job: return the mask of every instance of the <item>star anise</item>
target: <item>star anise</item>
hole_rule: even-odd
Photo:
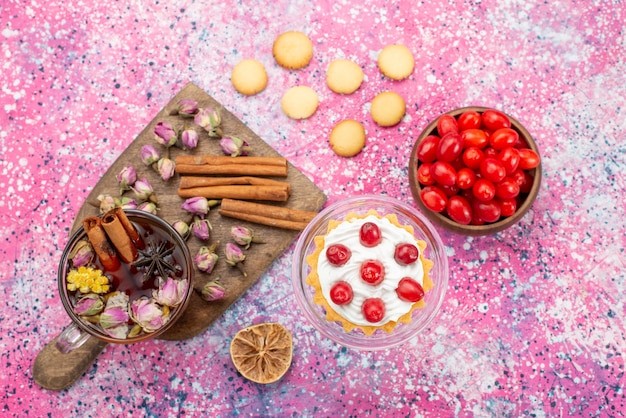
[[[150,242],[145,250],[138,250],[140,258],[133,262],[131,266],[138,268],[147,266],[147,270],[143,278],[144,281],[150,278],[156,271],[163,278],[167,278],[168,270],[174,273],[176,269],[176,267],[164,259],[174,251],[174,246],[167,248],[168,243],[163,241],[159,243]]]

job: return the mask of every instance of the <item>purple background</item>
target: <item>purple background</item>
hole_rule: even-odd
[[[352,2],[262,0],[245,4],[203,0],[171,2],[110,1],[46,2],[6,0],[0,6],[0,127],[0,232],[0,416],[43,416],[52,412],[67,416],[178,416],[182,415],[377,416],[624,416],[625,283],[626,95],[626,11],[621,1],[534,1]],[[520,120],[537,140],[543,159],[543,185],[533,209],[515,226],[492,237],[468,238],[440,230],[450,261],[450,286],[442,311],[425,334],[396,349],[374,353],[351,351],[322,338],[299,314],[289,279],[293,244],[245,295],[203,334],[183,342],[154,341],[128,346],[110,344],[74,386],[59,392],[44,390],[32,380],[32,362],[44,345],[59,333],[68,320],[56,292],[55,269],[76,213],[99,178],[164,104],[190,80],[221,102],[318,185],[332,201],[363,193],[381,193],[412,203],[406,170],[412,144],[423,128],[441,113],[461,106],[478,105],[499,108]],[[236,330],[261,321],[280,321],[294,333],[293,366],[280,382],[262,387],[244,380],[232,367],[227,347]],[[290,72],[275,64],[271,51],[274,38],[286,29],[306,32],[314,43],[314,56],[308,68]],[[351,159],[336,157],[326,141],[332,125],[346,117],[362,121],[368,134],[364,152]],[[355,95],[338,96],[325,86],[325,70],[330,61],[344,56],[362,65],[366,79]],[[390,43],[403,43],[414,52],[416,66],[411,78],[397,83],[382,76],[375,65],[378,52]],[[229,71],[244,58],[260,59],[268,71],[269,86],[257,96],[243,97],[232,88]],[[284,90],[298,84],[309,85],[319,93],[321,104],[313,118],[301,121],[288,120],[279,107]],[[369,101],[384,89],[399,92],[407,102],[407,115],[397,127],[381,129],[370,120]]]

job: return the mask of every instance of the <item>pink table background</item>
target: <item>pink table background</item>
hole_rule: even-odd
[[[533,1],[353,2],[262,0],[245,4],[203,0],[171,2],[110,1],[46,2],[4,0],[0,6],[1,67],[0,240],[0,416],[231,416],[390,416],[625,416],[624,355],[626,351],[625,292],[626,86],[626,11],[621,1]],[[31,366],[36,355],[68,322],[56,292],[55,269],[76,213],[99,178],[158,111],[183,86],[191,80],[221,102],[325,191],[330,202],[361,193],[385,194],[413,204],[406,175],[409,151],[420,131],[441,112],[468,105],[495,106],[522,121],[538,142],[544,161],[544,183],[532,211],[516,226],[495,236],[468,238],[440,231],[449,255],[451,280],[443,310],[425,334],[394,350],[371,353],[348,350],[325,340],[299,315],[289,279],[293,244],[243,297],[203,334],[183,342],[154,341],[130,346],[110,344],[77,383],[60,393],[41,389],[32,379]],[[236,330],[260,321],[280,321],[293,332],[295,348],[292,367],[280,382],[262,387],[244,380],[232,367],[227,349]],[[314,59],[306,69],[292,73],[275,65],[270,49],[277,34],[289,29],[307,32],[315,46]],[[326,140],[333,124],[346,117],[363,121],[369,138],[365,150],[353,159],[339,158],[330,151]],[[415,53],[416,67],[411,78],[397,83],[382,77],[375,66],[378,50],[390,43],[404,43]],[[359,92],[342,98],[325,87],[325,66],[339,56],[361,63],[366,79]],[[245,57],[263,61],[269,74],[269,87],[256,97],[244,97],[234,92],[229,79],[232,66]],[[404,95],[408,113],[400,125],[385,130],[375,126],[368,115],[369,103],[376,93],[390,89]],[[282,92],[296,84],[308,84],[320,94],[321,106],[311,120],[289,120],[279,108]]]

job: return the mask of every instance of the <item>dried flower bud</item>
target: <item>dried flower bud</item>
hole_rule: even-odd
[[[98,295],[93,293],[89,293],[80,298],[74,307],[74,311],[77,315],[84,316],[91,316],[99,314],[104,308],[104,303],[102,298]]]
[[[144,145],[141,149],[141,157],[142,161],[145,165],[150,166],[156,162],[160,159],[160,153],[151,145]]]
[[[70,253],[69,257],[72,262],[73,267],[77,268],[91,263],[94,257],[94,252],[92,247],[89,241],[85,239],[78,242],[74,247]]]
[[[180,221],[175,221],[172,225],[173,228],[186,240],[189,236],[191,232],[189,225],[186,222],[178,220]]]
[[[203,108],[198,111],[194,118],[194,122],[205,129],[208,133],[210,137],[222,137],[221,122],[221,118],[220,113],[212,108]]]
[[[222,150],[224,154],[229,155],[233,157],[242,156],[248,155],[248,152],[252,150],[246,141],[240,139],[236,137],[223,137],[219,143]]]
[[[117,306],[113,307],[107,307],[100,316],[100,326],[105,329],[115,327],[122,324],[126,324],[128,322],[129,318],[128,312],[126,308]]]
[[[156,142],[166,147],[170,147],[176,143],[178,138],[178,134],[170,124],[166,122],[158,122],[154,129],[154,133]]]
[[[131,305],[131,316],[134,321],[143,328],[144,332],[153,332],[165,325],[169,319],[169,309],[162,308],[153,300],[145,298],[141,298],[133,301]]]
[[[213,270],[218,260],[218,255],[214,252],[215,246],[210,247],[202,246],[199,250],[194,260],[198,269],[206,273],[211,273]]]
[[[197,147],[199,139],[199,134],[195,130],[191,129],[186,129],[182,131],[180,141],[177,145],[180,144],[181,149],[193,149]]]
[[[137,180],[133,186],[132,189],[139,200],[146,201],[150,199],[154,191],[152,186],[146,178],[142,178],[141,180]]]
[[[129,326],[125,323],[123,323],[116,326],[108,327],[110,328],[105,328],[104,331],[111,337],[118,339],[124,339],[128,338],[129,334]]]
[[[161,158],[157,164],[157,170],[164,181],[166,181],[173,177],[175,173],[175,162],[168,158]]]
[[[112,195],[108,194],[100,194],[97,198],[100,202],[99,209],[101,213],[104,213],[116,207],[117,205],[116,200]]]
[[[225,253],[226,261],[229,265],[233,266],[238,263],[244,261],[246,257],[241,249],[236,245],[232,243],[227,243],[225,249]]]
[[[160,285],[158,290],[153,291],[153,297],[156,302],[164,306],[175,307],[179,305],[183,300],[186,294],[188,287],[188,280],[174,280],[173,278],[169,278]]]
[[[209,240],[212,227],[208,219],[202,219],[198,218],[191,224],[191,228],[193,235],[200,239],[205,241]]]
[[[146,212],[150,213],[154,215],[157,215],[158,208],[154,202],[144,202],[137,206],[137,209]]]
[[[254,234],[253,229],[242,226],[232,226],[230,232],[231,236],[235,243],[242,246],[246,249],[250,248],[251,243],[262,243]]]
[[[134,199],[127,197],[122,197],[120,198],[115,200],[116,204],[116,206],[121,208],[125,210],[130,209],[137,209],[137,204]]]
[[[137,179],[137,174],[133,166],[126,166],[119,172],[116,178],[120,186],[120,195],[125,191],[130,189]]]
[[[198,105],[196,100],[190,99],[183,99],[178,102],[176,109],[171,114],[177,114],[181,116],[188,117],[195,115],[198,111]]]
[[[244,272],[239,264],[245,261],[246,257],[241,249],[236,244],[232,243],[227,243],[224,252],[226,260],[225,259],[226,263],[233,267],[237,267],[246,278],[247,276],[245,270]]]
[[[201,197],[193,197],[188,199],[182,204],[181,209],[191,213],[191,214],[201,216],[203,219],[205,215],[209,213],[210,209],[209,202],[207,198]]]
[[[209,301],[217,301],[222,300],[225,296],[225,291],[223,287],[219,284],[219,278],[212,281],[205,284],[202,288],[201,295],[204,300]]]

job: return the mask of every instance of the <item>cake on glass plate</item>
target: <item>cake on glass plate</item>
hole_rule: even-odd
[[[390,334],[398,323],[410,323],[412,316],[412,311],[425,307],[424,296],[434,285],[428,274],[434,263],[423,256],[427,242],[415,239],[412,226],[400,224],[396,216],[392,214],[380,216],[374,209],[365,214],[349,213],[343,221],[330,220],[326,236],[315,236],[316,250],[305,259],[311,268],[306,282],[315,289],[314,302],[325,308],[327,321],[340,321],[346,333],[359,328],[369,336],[379,328]]]

